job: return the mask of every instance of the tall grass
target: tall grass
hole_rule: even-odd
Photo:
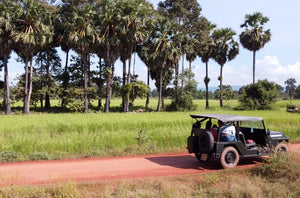
[[[190,133],[192,122],[193,122],[189,115],[197,113],[222,113],[248,115],[264,117],[266,126],[272,130],[282,131],[294,141],[299,140],[300,134],[300,114],[287,113],[284,108],[286,101],[280,101],[273,111],[237,111],[233,110],[238,103],[235,101],[225,101],[222,109],[218,107],[218,101],[210,101],[211,108],[208,110],[204,109],[205,101],[201,100],[197,100],[198,110],[194,112],[167,112],[127,113],[112,113],[108,114],[100,113],[79,114],[74,113],[54,114],[46,114],[34,113],[30,116],[20,115],[1,116],[0,123],[0,161],[12,161],[48,159],[76,158],[81,157],[107,156],[169,152],[183,151],[186,147],[186,139]],[[113,100],[112,104],[119,104],[120,100]],[[140,100],[135,103],[139,104]]]

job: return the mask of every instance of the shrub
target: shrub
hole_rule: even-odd
[[[243,95],[240,97],[239,102],[241,103],[240,107],[241,109],[250,110],[262,110],[271,109],[271,105],[276,102],[276,99],[278,95],[278,91],[276,88],[276,84],[272,82],[269,82],[266,80],[261,81],[260,79],[257,83],[248,85],[244,87],[243,91]]]
[[[50,155],[46,152],[39,152],[35,151],[30,157],[30,160],[34,161],[45,160],[49,160],[51,159]]]
[[[17,152],[11,151],[4,151],[0,153],[0,162],[11,162],[18,161],[19,157],[20,159],[21,154]]]
[[[169,111],[184,111],[186,110],[191,111],[196,110],[196,108],[197,106],[193,104],[193,99],[192,95],[188,94],[180,97],[176,100],[173,100],[170,105],[167,106],[166,110]]]

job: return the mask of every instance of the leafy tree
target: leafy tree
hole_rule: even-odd
[[[149,88],[144,82],[140,81],[136,81],[132,83],[132,87],[131,85],[133,91],[130,91],[130,100],[131,106],[134,106],[134,101],[137,97],[142,98],[146,97],[149,92]]]
[[[186,69],[181,75],[180,77],[184,85],[183,90],[183,95],[181,95],[176,101],[176,98],[175,98],[167,108],[168,111],[181,111],[190,110],[188,111],[195,110],[195,106],[193,103],[193,94],[197,92],[197,83],[194,79],[195,74],[190,69]]]
[[[271,105],[276,102],[276,99],[278,95],[278,92],[275,83],[267,81],[268,80],[260,80],[256,83],[245,86],[243,90],[243,94],[240,98],[239,100],[242,109],[251,110],[256,110],[254,109],[260,110],[271,109]]]
[[[234,93],[234,91],[233,91],[231,86],[229,85],[224,85],[224,98],[225,100],[229,100],[233,99]]]
[[[232,29],[228,28],[224,28],[224,29],[215,29],[212,35],[212,38],[214,42],[213,57],[220,66],[220,75],[218,79],[220,82],[220,106],[223,107],[223,88],[222,84],[223,78],[223,67],[226,62],[232,60],[236,57],[239,52],[239,46],[237,42],[233,38],[236,34]]]
[[[261,12],[256,12],[251,15],[247,14],[245,17],[245,22],[240,27],[245,29],[244,30],[240,35],[240,41],[243,47],[251,51],[253,51],[253,83],[255,83],[255,59],[256,51],[257,51],[264,47],[265,44],[270,41],[271,36],[270,29],[266,30],[264,30],[263,26],[269,21],[269,17],[264,17]]]
[[[39,52],[35,58],[35,62],[38,67],[37,72],[36,72],[39,79],[38,78],[40,93],[41,107],[43,107],[43,98],[45,98],[45,109],[49,109],[51,107],[50,100],[50,92],[52,92],[57,89],[55,82],[56,79],[61,72],[61,60],[56,49],[54,48],[50,48],[43,51]]]
[[[292,78],[287,79],[284,83],[286,86],[285,88],[286,92],[289,96],[290,100],[293,98],[291,97],[295,95],[296,88],[296,85],[295,84],[297,83],[296,79]]]
[[[300,85],[298,85],[295,91],[295,97],[296,99],[300,99]]]

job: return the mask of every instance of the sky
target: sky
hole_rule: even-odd
[[[243,31],[240,26],[244,21],[246,14],[252,14],[255,12],[260,12],[269,18],[269,22],[263,27],[270,29],[272,36],[270,41],[260,50],[256,54],[256,80],[268,79],[284,87],[284,81],[290,78],[295,78],[298,86],[300,83],[300,27],[299,21],[300,17],[300,0],[279,1],[269,0],[253,0],[249,1],[233,0],[197,0],[202,9],[201,15],[205,17],[219,28],[231,28],[235,31],[237,35],[235,39],[239,41],[238,35]],[[252,52],[245,49],[240,44],[240,52],[235,59],[225,64],[223,70],[223,84],[234,86],[242,86],[252,83]],[[198,83],[199,88],[205,87],[203,80],[205,75],[205,64],[201,62],[199,57],[192,64],[192,68],[195,75],[195,79]],[[209,84],[210,87],[217,87],[219,83],[218,78],[220,71],[220,67],[214,60],[209,60],[209,76],[211,80]],[[24,66],[15,62],[16,57],[13,53],[10,62],[13,66],[9,68],[10,82],[13,83],[13,79],[19,74],[23,73]],[[139,80],[146,82],[146,66],[137,58],[136,65],[136,72],[139,76]],[[122,74],[122,63],[118,60],[115,65],[115,74],[121,76]],[[160,0],[148,0],[156,7]],[[64,64],[64,53],[60,52],[61,59]],[[151,83],[151,89],[155,88],[153,80]],[[188,68],[188,62],[185,60],[185,67]],[[3,79],[3,72],[0,77]]]

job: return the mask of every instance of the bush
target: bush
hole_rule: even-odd
[[[262,110],[271,109],[271,105],[276,102],[276,99],[278,95],[278,91],[276,88],[276,84],[272,82],[268,82],[267,80],[263,80],[263,81],[259,80],[257,83],[248,85],[243,88],[243,95],[240,97],[239,102],[241,103],[240,107],[241,109],[250,110]]]
[[[166,110],[169,111],[184,111],[186,110],[191,111],[196,110],[196,108],[197,106],[193,104],[193,99],[192,95],[188,94],[180,97],[176,101],[176,99],[172,101],[170,105],[167,106]]]

